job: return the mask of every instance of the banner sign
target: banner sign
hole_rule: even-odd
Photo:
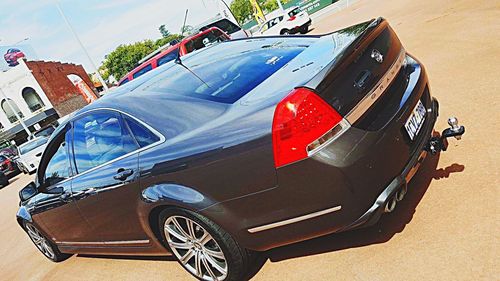
[[[18,60],[22,58],[26,58],[30,60],[36,60],[36,56],[33,48],[29,45],[17,45],[13,46],[0,46],[0,71],[6,71],[13,67],[18,66]]]

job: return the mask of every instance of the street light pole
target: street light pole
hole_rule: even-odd
[[[283,11],[284,11],[284,9],[282,4],[280,0],[276,0],[278,4],[280,10]]]
[[[71,32],[77,41],[86,56],[94,70],[99,80],[102,84],[105,92],[109,90],[107,85],[104,80],[100,74],[98,69],[93,61],[90,56],[88,52],[79,38],[77,34],[74,30],[64,13],[60,5],[59,1],[55,1],[56,5],[58,9],[68,28]]]

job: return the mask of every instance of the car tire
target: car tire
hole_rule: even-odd
[[[9,181],[6,177],[1,183],[1,186],[2,188],[8,186],[9,185]]]
[[[24,224],[24,228],[30,238],[36,247],[45,257],[54,262],[60,262],[68,259],[72,255],[68,254],[61,253],[55,244],[47,238],[40,232],[36,226],[31,223],[25,222]]]
[[[301,28],[300,31],[301,34],[305,34],[309,31],[309,27],[307,26],[305,26]]]
[[[229,281],[244,280],[252,257],[251,252],[243,248],[225,231],[219,226],[207,218],[194,212],[177,208],[169,208],[162,211],[159,217],[159,222],[163,244],[173,255],[176,259],[191,275],[200,280],[220,280]]]
[[[290,30],[286,29],[282,29],[284,30],[281,30],[280,35],[290,35]]]

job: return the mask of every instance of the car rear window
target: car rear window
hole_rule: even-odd
[[[221,58],[216,60],[208,61],[194,65],[190,65],[189,61],[183,61],[183,65],[177,65],[168,69],[149,81],[145,85],[145,89],[158,92],[163,92],[169,94],[191,96],[214,101],[226,103],[233,103],[252,90],[281,68],[305,49],[301,47],[288,47],[286,48],[264,48],[246,52],[242,54]]]
[[[208,25],[201,29],[202,31],[212,27],[217,27],[222,30],[229,34],[231,34],[240,31],[241,29],[239,26],[227,19],[222,19],[220,20]]]

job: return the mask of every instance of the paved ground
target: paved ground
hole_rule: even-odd
[[[314,33],[322,33],[378,16],[384,16],[390,21],[409,51],[424,62],[428,70],[433,94],[441,101],[441,118],[438,122],[439,129],[445,127],[447,116],[456,114],[467,127],[466,137],[459,143],[453,142],[448,153],[428,159],[409,187],[409,194],[393,213],[384,217],[379,224],[371,228],[337,235],[333,235],[273,250],[265,255],[270,258],[256,266],[254,280],[498,280],[500,275],[497,259],[500,251],[498,234],[500,150],[498,145],[500,120],[500,93],[498,76],[500,72],[500,5],[499,1],[405,0],[360,0],[348,9],[327,17],[316,23]],[[31,179],[26,176],[14,178],[12,184],[0,191],[0,280],[189,280],[189,276],[174,262],[167,258],[149,259],[124,259],[75,256],[60,265],[47,262],[37,251],[15,222],[18,190]]]

